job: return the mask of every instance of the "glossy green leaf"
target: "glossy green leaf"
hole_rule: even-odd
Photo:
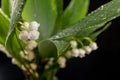
[[[61,31],[62,27],[62,20],[63,8],[63,0],[56,0],[56,6],[57,12],[57,16],[55,24],[55,27],[53,33],[54,34]]]
[[[9,19],[7,15],[1,10],[0,11],[0,44],[3,44],[4,46],[5,41],[8,31],[9,23]]]
[[[32,21],[36,21],[41,24],[40,29],[39,27],[39,31],[41,34],[40,39],[45,39],[51,36],[52,33],[54,29],[56,18],[57,14],[56,9],[56,3],[55,1],[57,0],[27,0],[27,4],[26,2],[25,8],[23,12],[23,16],[22,14],[23,19],[30,22]]]
[[[21,16],[22,11],[25,4],[26,0],[14,0],[13,4],[12,5],[11,14],[11,18],[10,23],[9,30],[6,40],[6,43],[8,39],[10,35],[11,35],[15,28]]]
[[[70,4],[69,5],[66,9],[63,14],[63,18],[62,22],[63,24],[62,23],[63,28],[68,27],[70,25],[74,24],[86,16],[89,6],[89,0],[71,0]]]
[[[5,14],[8,14],[6,15],[10,17],[10,5],[9,0],[2,0],[2,9]]]
[[[54,41],[52,42],[56,44],[56,39],[58,44],[59,43],[57,46],[60,46],[61,43],[61,39],[64,39],[68,38],[68,36],[70,41],[73,37],[80,38],[82,38],[88,36],[88,37],[92,35],[93,32],[97,29],[101,27],[106,23],[111,20],[117,18],[115,17],[119,17],[120,15],[120,1],[118,0],[114,0],[102,6],[96,10],[92,12],[86,17],[74,25],[70,26],[70,28],[68,28],[59,33],[51,38],[52,41]],[[61,48],[57,47],[59,54],[60,53],[64,53],[62,52],[64,51],[60,52],[59,51],[61,51],[62,48],[63,50],[65,46],[61,46]],[[65,43],[67,42],[65,41],[66,40],[62,41],[63,44],[63,42]]]

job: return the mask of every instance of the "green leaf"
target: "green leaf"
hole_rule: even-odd
[[[57,16],[55,24],[55,27],[53,33],[54,34],[61,31],[62,27],[62,20],[63,8],[63,0],[56,0],[56,4],[57,12]]]
[[[7,42],[9,37],[14,30],[21,16],[22,11],[25,4],[25,1],[27,0],[14,0],[14,3],[13,1],[14,4],[12,4],[11,14],[11,18],[10,23],[8,34],[6,38],[6,44]]]
[[[19,61],[23,63],[24,61],[25,63],[24,59],[21,58],[20,54],[19,54],[22,49],[24,46],[24,44],[19,40],[17,34],[18,36],[18,31],[16,31],[14,30],[10,36],[6,45],[6,47],[9,53],[15,58]]]
[[[56,9],[56,3],[55,1],[57,0],[27,0],[27,3],[26,3],[24,11],[23,12],[23,16],[22,14],[23,19],[30,22],[32,21],[36,21],[41,24],[40,29],[39,27],[39,31],[41,34],[40,39],[45,39],[49,37],[50,37],[53,32],[55,24],[57,14]]]
[[[9,23],[9,19],[7,15],[1,10],[0,11],[0,44],[3,44],[4,45],[7,34],[8,30]]]
[[[120,1],[118,0],[114,0],[102,6],[96,10],[92,12],[86,17],[74,25],[70,26],[71,27],[64,30],[56,35],[50,38],[51,40],[56,46],[59,53],[63,53],[64,52],[60,50],[65,48],[66,47],[62,45],[61,48],[57,46],[60,46],[61,42],[62,39],[65,39],[69,37],[69,41],[70,40],[74,37],[78,38],[82,38],[88,36],[88,37],[91,36],[94,31],[99,28],[106,24],[107,22],[113,19],[115,19],[115,18],[120,16]],[[66,40],[65,40],[63,41],[62,42],[66,43]],[[57,40],[57,43],[60,43],[58,44],[57,45],[56,43]]]
[[[8,17],[10,17],[10,5],[9,0],[2,0],[2,9],[5,14],[7,14]]]
[[[52,57],[57,58],[57,51],[56,47],[51,41],[47,40],[46,40],[42,42],[41,42],[38,47],[40,56],[44,59],[45,58],[49,58],[47,57],[51,58]]]
[[[86,16],[89,6],[89,0],[71,0],[70,4],[69,5],[66,9],[63,14],[63,21],[62,19],[63,26],[62,24],[63,28],[64,28],[69,26],[70,25],[74,24]]]
[[[20,57],[19,53],[21,49],[21,46],[19,44],[20,40],[19,39],[19,43],[15,34],[16,33],[13,33],[9,36],[11,37],[9,38],[7,43],[6,48],[10,54],[16,58],[20,61],[23,61]],[[7,15],[1,10],[0,11],[0,44],[4,45],[5,44],[5,40],[8,32],[10,21]],[[21,45],[23,46],[22,42]]]

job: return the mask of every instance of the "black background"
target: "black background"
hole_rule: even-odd
[[[82,59],[78,58],[74,58],[68,61],[67,63],[67,67],[64,69],[60,69],[57,75],[59,78],[59,80],[107,80],[111,79],[116,80],[120,80],[119,73],[120,75],[120,65],[119,67],[120,61],[120,17],[111,21],[113,22],[109,29],[108,29],[105,31],[100,35],[98,37],[97,41],[99,48],[98,50],[93,52],[89,55]],[[7,58],[1,51],[0,56],[0,80],[24,80],[24,77],[21,70],[16,66],[11,64],[11,59]],[[89,12],[93,11],[101,5],[111,0],[91,0],[90,9],[89,7]],[[68,4],[69,0],[64,0],[65,2],[65,7]]]

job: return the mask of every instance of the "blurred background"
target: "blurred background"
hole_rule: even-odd
[[[107,80],[111,79],[116,80],[120,80],[119,74],[120,74],[120,39],[120,17],[112,21],[112,25],[105,31],[100,35],[98,37],[97,41],[99,48],[98,50],[93,52],[89,55],[82,59],[78,58],[74,58],[68,61],[67,63],[67,67],[64,69],[60,69],[57,75],[59,79],[60,80],[95,80]],[[0,80],[24,80],[24,76],[21,70],[16,66],[11,64],[11,59],[6,57],[6,55],[1,52],[0,53]],[[89,13],[97,8],[101,5],[111,0],[90,0],[90,2]],[[64,8],[67,6],[70,0],[64,0],[65,3],[64,4],[65,7]]]

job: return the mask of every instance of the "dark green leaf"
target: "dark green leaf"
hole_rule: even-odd
[[[41,42],[38,47],[39,49],[39,53],[42,58],[49,58],[47,57],[51,58],[52,57],[57,58],[57,51],[56,47],[51,41],[47,40],[46,40],[42,42]]]
[[[22,11],[25,4],[25,1],[27,0],[14,0],[13,4],[12,5],[11,14],[11,18],[10,23],[9,30],[8,34],[6,38],[6,43],[8,39],[11,34],[14,30],[21,16]]]
[[[70,25],[74,24],[86,16],[89,6],[89,0],[71,0],[70,4],[69,5],[64,12],[63,17],[62,24],[63,22],[63,28],[68,27]]]
[[[45,39],[51,36],[52,33],[54,29],[56,18],[57,14],[56,9],[56,0],[27,0],[27,2],[25,8],[23,12],[23,16],[22,14],[23,19],[30,22],[32,21],[36,21],[41,24],[40,29],[39,27],[39,31],[41,34],[40,39]]]

